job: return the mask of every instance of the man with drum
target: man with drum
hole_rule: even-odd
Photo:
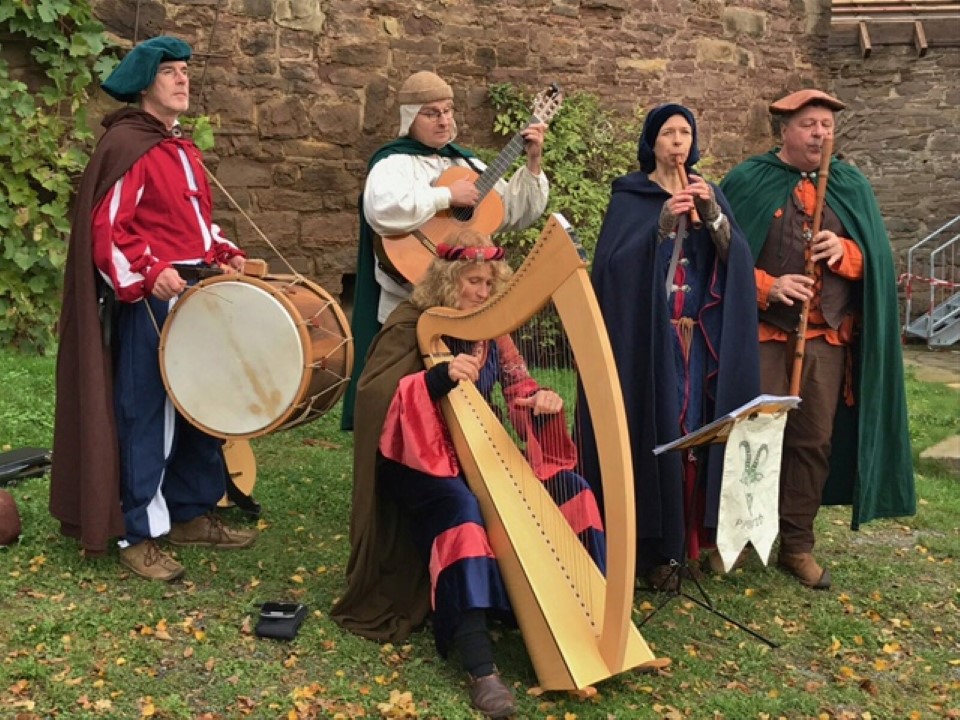
[[[120,536],[120,562],[140,577],[168,582],[183,576],[184,567],[156,543],[161,537],[171,544],[242,548],[255,542],[255,531],[227,528],[212,511],[224,493],[226,474],[220,441],[191,426],[174,407],[162,383],[158,354],[160,331],[171,307],[188,283],[176,266],[220,266],[233,272],[242,270],[245,254],[224,237],[212,220],[212,201],[198,148],[182,135],[177,117],[188,109],[190,45],[177,38],[162,35],[140,43],[126,56],[101,87],[120,102],[139,104],[113,112],[102,121],[106,129],[84,173],[77,196],[66,270],[57,371],[57,394],[50,510],[61,522],[62,533],[80,540],[85,555],[104,554],[109,538]]]

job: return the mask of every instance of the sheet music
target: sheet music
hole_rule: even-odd
[[[721,428],[740,418],[749,416],[754,413],[776,413],[794,409],[800,405],[801,398],[797,396],[781,396],[766,394],[762,394],[708,424],[671,442],[656,446],[652,451],[656,455],[680,447],[698,444],[698,440],[715,436],[712,441],[717,442],[725,438],[718,433]]]

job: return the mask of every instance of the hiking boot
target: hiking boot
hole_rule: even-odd
[[[499,672],[495,670],[492,674],[479,677],[474,677],[468,673],[470,698],[474,707],[489,718],[507,718],[516,712],[515,700],[512,692],[500,677]]]
[[[257,530],[236,529],[226,526],[220,518],[211,512],[186,522],[172,524],[167,540],[171,544],[179,546],[189,545],[200,546],[208,546],[226,549],[237,549],[249,547],[255,542],[257,535]]]
[[[162,550],[153,539],[148,539],[138,543],[120,549],[119,554],[120,563],[138,575],[144,578],[169,582],[184,576],[185,568],[171,556]]]
[[[778,557],[778,565],[783,569],[794,576],[804,585],[813,589],[823,590],[831,588],[831,577],[829,571],[818,564],[811,553],[787,553],[781,552]]]

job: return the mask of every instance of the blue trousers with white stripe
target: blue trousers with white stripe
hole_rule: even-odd
[[[162,328],[170,307],[170,303],[150,298],[142,302],[121,304],[115,338],[118,347],[115,368],[115,410],[118,432],[122,506],[125,522],[125,541],[134,544],[169,533],[171,522],[186,522],[213,509],[225,492],[226,471],[222,451],[222,440],[208,435],[193,426],[176,410],[163,385],[159,362],[159,334],[147,310],[148,302],[158,327]]]

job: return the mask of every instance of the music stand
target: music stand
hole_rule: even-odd
[[[724,416],[672,442],[657,446],[653,451],[655,455],[674,450],[692,450],[697,460],[697,471],[696,486],[700,488],[708,449],[711,444],[725,443],[736,424],[750,417],[760,414],[775,414],[796,408],[800,400],[794,396],[761,395]],[[689,526],[687,521],[693,515],[697,492],[696,488],[685,503],[685,527],[681,561],[670,560],[671,572],[660,586],[671,584],[672,578],[676,578],[675,588],[662,590],[668,595],[636,626],[641,628],[662,609],[674,599],[683,597],[749,634],[773,648],[780,646],[776,643],[719,610],[701,584],[695,572],[688,571]],[[701,597],[697,597],[683,590],[684,576],[689,574]]]

